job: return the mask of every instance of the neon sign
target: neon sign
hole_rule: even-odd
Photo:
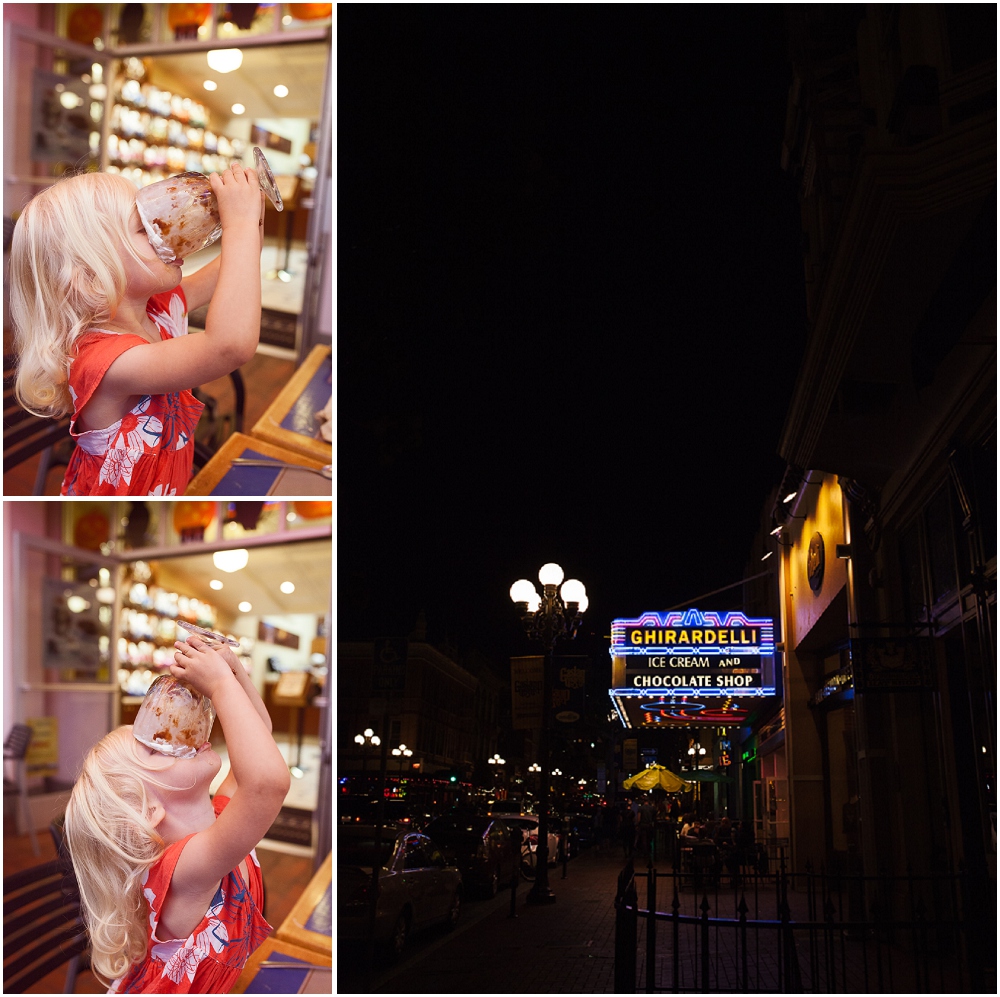
[[[624,670],[616,670],[616,684],[633,692],[641,690],[682,695],[692,693],[758,695],[774,695],[774,628],[772,619],[755,619],[738,612],[718,613],[690,609],[683,612],[646,613],[636,619],[613,620],[610,654]]]
[[[773,620],[769,619],[752,619],[738,612],[723,614],[690,609],[682,612],[660,614],[653,612],[646,613],[634,620],[620,619],[612,621],[612,642],[610,652],[612,656],[636,655],[657,656],[735,656],[751,655],[769,656],[774,654]]]

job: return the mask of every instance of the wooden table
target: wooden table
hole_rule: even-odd
[[[330,347],[316,345],[251,430],[253,437],[294,451],[306,457],[318,460],[323,464],[332,463],[332,444],[319,437],[320,422],[315,417],[315,413],[323,409],[332,395],[332,360]]]
[[[251,956],[230,992],[238,994],[245,993],[263,993],[284,994],[313,993],[332,994],[332,956],[288,942],[271,935]],[[304,964],[302,969],[260,966],[264,961],[298,961]]]
[[[331,460],[317,460],[274,444],[239,433],[233,433],[190,483],[185,495],[263,496],[272,495],[317,495],[332,496],[332,481],[324,476],[304,471],[262,467],[233,465],[232,461],[235,457],[244,456],[256,458],[263,457],[294,464],[304,468],[320,469]]]
[[[327,856],[304,890],[300,898],[276,932],[275,937],[319,952],[329,957],[332,953],[332,851]]]

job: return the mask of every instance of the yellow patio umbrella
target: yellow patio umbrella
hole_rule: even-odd
[[[654,763],[650,767],[635,775],[625,779],[623,783],[624,789],[629,790],[634,787],[647,791],[656,787],[660,787],[666,791],[673,793],[687,791],[692,788],[690,784],[663,766]]]

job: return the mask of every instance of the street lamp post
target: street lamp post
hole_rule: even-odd
[[[556,643],[559,639],[574,639],[588,605],[585,587],[580,581],[571,578],[563,583],[564,571],[558,564],[548,563],[541,568],[538,576],[544,592],[539,595],[530,581],[520,578],[510,589],[511,600],[517,605],[528,636],[541,642],[544,648],[543,671],[543,699],[540,738],[540,756],[541,772],[536,876],[534,884],[527,897],[527,902],[533,904],[547,904],[556,902],[548,880],[548,819],[549,797],[549,716],[552,694],[552,660]]]
[[[492,767],[493,775],[493,784],[494,792],[496,792],[498,768],[506,764],[506,760],[497,753],[495,752],[493,756],[487,760]]]
[[[367,783],[367,777],[366,773],[368,752],[370,748],[377,747],[381,744],[381,740],[374,732],[372,728],[366,728],[363,734],[359,734],[354,737],[354,741],[361,747],[363,764],[363,782]]]
[[[413,753],[412,749],[409,749],[403,742],[397,747],[392,749],[391,754],[398,759],[399,765],[399,777],[401,777],[403,764],[403,759],[411,757]]]

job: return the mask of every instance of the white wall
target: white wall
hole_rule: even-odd
[[[258,689],[262,689],[267,673],[267,659],[275,656],[286,670],[307,669],[310,665],[310,648],[317,629],[318,618],[316,614],[259,615],[252,614],[237,616],[230,631],[237,636],[254,638],[255,643],[252,655],[252,678]],[[296,649],[257,640],[258,624],[261,620],[300,637],[300,647]]]

